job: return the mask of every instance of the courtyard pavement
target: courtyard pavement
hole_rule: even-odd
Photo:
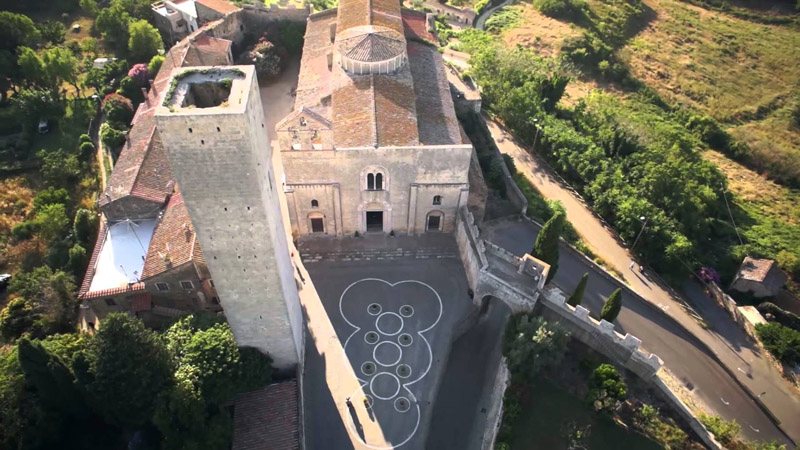
[[[306,241],[301,244],[301,253],[306,261],[305,265],[347,359],[348,372],[332,375],[357,378],[359,387],[349,393],[349,405],[346,396],[332,399],[326,358],[315,351],[313,328],[307,335],[304,386],[306,445],[311,449],[384,448],[424,449],[432,413],[432,405],[444,371],[455,325],[463,320],[472,307],[465,273],[460,259],[449,256],[440,258],[430,249],[437,248],[447,255],[455,246],[453,235],[439,235],[424,246],[414,245],[414,241],[391,240],[380,249],[365,241],[329,238],[316,249]],[[370,255],[358,260],[343,260],[342,254],[327,247],[333,241],[342,241],[332,249],[369,249]],[[325,256],[313,261],[306,260],[306,251]],[[428,254],[417,257],[416,252],[425,247]]]

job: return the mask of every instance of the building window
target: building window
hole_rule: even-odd
[[[181,281],[180,283],[182,288],[185,289],[193,289],[193,283],[190,281]]]
[[[311,207],[313,208],[317,208],[319,206],[319,202],[315,199],[314,198],[311,202]]]
[[[441,203],[442,197],[439,195],[435,195],[433,198],[433,205],[441,205]]]
[[[109,306],[116,306],[116,303],[114,299],[112,298],[106,298],[105,301],[106,305]]]
[[[156,286],[159,291],[169,291],[169,287],[168,283],[163,282],[160,282],[156,283]]]
[[[379,191],[384,190],[385,184],[385,178],[383,173],[379,171],[368,172],[366,178],[366,188],[371,191],[375,190]]]

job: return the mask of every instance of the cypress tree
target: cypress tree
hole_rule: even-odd
[[[583,296],[585,288],[588,278],[589,273],[584,273],[578,285],[573,293],[566,302],[573,307],[577,307],[582,301]]]
[[[40,343],[23,338],[19,342],[18,348],[20,365],[25,375],[27,383],[34,388],[42,405],[54,411],[65,414],[70,417],[79,419],[85,417],[88,412],[82,395],[75,383],[75,378],[70,370],[62,360],[56,356],[49,353]]]
[[[613,322],[616,318],[621,310],[622,302],[622,295],[621,288],[617,288],[606,300],[603,307],[601,311],[601,318],[609,322]]]
[[[560,236],[562,231],[564,220],[564,214],[559,211],[554,214],[545,224],[538,234],[533,248],[531,252],[532,256],[550,265],[550,271],[547,278],[548,283],[554,276],[558,268],[559,251],[558,249]]]

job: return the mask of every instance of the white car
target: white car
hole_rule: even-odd
[[[11,274],[0,274],[0,289],[4,289],[8,284],[11,278]]]

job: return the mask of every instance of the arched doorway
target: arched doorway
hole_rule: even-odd
[[[428,232],[437,232],[442,230],[444,218],[444,212],[437,210],[429,212],[426,218],[425,231]]]
[[[325,233],[325,225],[324,220],[325,216],[321,213],[317,212],[311,212],[308,216],[309,225],[309,229],[311,233]]]

